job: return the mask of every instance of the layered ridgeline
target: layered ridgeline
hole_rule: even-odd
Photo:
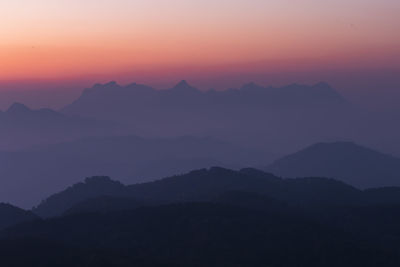
[[[127,184],[132,184],[151,181],[176,174],[184,173],[194,169],[207,168],[214,166],[220,166],[238,169],[250,166],[261,166],[271,160],[274,156],[262,152],[239,147],[210,138],[181,137],[177,138],[143,138],[135,136],[122,136],[118,137],[110,137],[88,138],[72,142],[46,146],[39,146],[31,149],[15,152],[6,152],[0,153],[1,164],[0,173],[3,178],[0,181],[0,201],[8,201],[22,207],[27,208],[31,207],[53,192],[59,191],[69,185],[80,181],[81,177],[89,177],[95,175],[108,175]],[[351,143],[342,143],[323,143],[314,145],[293,155],[285,157],[272,163],[266,170],[277,175],[285,177],[328,177],[337,179],[358,188],[393,186],[400,185],[400,159]]]
[[[82,118],[78,116],[71,116],[60,113],[50,109],[43,109],[33,110],[22,104],[18,103],[14,103],[4,112],[0,111],[0,150],[9,150],[25,148],[34,145],[55,143],[65,141],[69,141],[87,136],[109,135],[114,134],[123,133],[123,127],[112,122],[108,122],[91,119]]]
[[[319,83],[312,86],[300,85],[295,84],[279,88],[270,87],[266,88],[254,83],[246,84],[242,88],[219,91],[212,90],[206,91],[201,91],[190,85],[186,81],[182,81],[174,87],[166,90],[157,90],[148,86],[134,83],[123,87],[115,82],[104,84],[96,84],[91,88],[85,89],[80,97],[71,104],[61,110],[68,114],[83,115],[96,118],[143,123],[147,120],[156,120],[160,121],[166,119],[172,123],[182,119],[205,118],[209,115],[213,115],[210,119],[227,119],[228,116],[245,112],[259,111],[263,110],[297,108],[322,108],[327,106],[334,107],[342,107],[347,104],[346,100],[326,83]],[[228,113],[221,114],[222,110]]]
[[[182,81],[173,88],[165,90],[157,90],[148,86],[134,83],[123,87],[115,82],[104,84],[96,84],[91,88],[85,89],[81,96],[74,102],[62,109],[62,113],[100,119],[117,121],[136,127],[137,134],[146,135],[182,135],[205,134],[243,145],[248,145],[266,148],[275,151],[289,151],[299,146],[330,138],[351,137],[354,132],[349,129],[355,127],[354,123],[360,121],[352,105],[326,83],[319,83],[311,86],[294,84],[278,88],[272,87],[263,87],[254,83],[247,84],[238,89],[201,91],[190,85],[186,81]]]
[[[293,154],[284,157],[276,161],[266,169],[275,174],[287,177],[308,177],[312,176],[325,177],[333,177],[355,186],[363,188],[400,185],[400,159],[356,144],[351,142],[336,142],[332,143],[318,143]]]
[[[6,201],[25,208],[30,208],[50,194],[60,190],[71,184],[78,182],[81,178],[96,175],[108,175],[129,184],[140,182],[151,181],[175,174],[184,173],[194,169],[205,168],[213,166],[222,166],[234,168],[238,168],[263,164],[272,159],[270,155],[253,150],[243,148],[211,138],[182,137],[170,138],[144,138],[136,136],[116,136],[112,137],[90,137],[70,142],[48,145],[37,146],[33,148],[12,152],[0,152],[0,201]]]
[[[400,262],[398,250],[400,214],[400,188],[385,188],[362,191],[338,181],[324,178],[282,179],[268,173],[253,169],[234,170],[215,168],[199,170],[149,183],[127,186],[106,177],[92,177],[50,197],[33,211],[45,217],[59,216],[55,218],[43,219],[12,226],[0,232],[0,254],[3,264],[15,266],[159,266],[239,266],[333,266],[398,266]]]
[[[204,201],[226,201],[231,204],[236,199],[249,200],[248,204],[253,203],[284,203],[294,207],[319,208],[345,205],[352,206],[374,204],[400,204],[400,189],[396,187],[371,189],[363,191],[339,181],[327,178],[311,178],[283,179],[268,173],[259,170],[248,168],[237,171],[216,167],[208,169],[196,170],[183,175],[173,176],[152,182],[130,185],[124,185],[107,177],[95,177],[89,178],[49,197],[32,210],[42,217],[57,216],[75,211],[97,211],[102,207],[108,211],[115,207],[128,207],[144,205],[156,205],[172,203]],[[252,198],[252,194],[268,197],[279,202],[274,202],[264,198]],[[235,192],[253,193],[249,195],[244,194],[235,194]]]

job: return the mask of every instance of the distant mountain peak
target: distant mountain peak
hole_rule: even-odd
[[[175,86],[190,86],[186,80],[182,80]]]
[[[353,142],[344,141],[338,142],[327,142],[314,144],[299,151],[276,160],[267,170],[277,175],[288,177],[334,177],[347,183],[361,188],[376,187],[399,185],[400,159],[395,157],[358,144]]]
[[[197,91],[197,89],[189,84],[186,80],[183,80],[178,83],[178,84],[173,87],[173,90],[186,91]]]
[[[29,112],[32,110],[27,107],[27,106],[21,103],[15,102],[8,108],[7,113],[18,114]]]
[[[91,87],[95,89],[100,88],[118,88],[121,86],[115,81],[111,81],[103,84],[99,83],[98,83],[92,86],[94,87]]]
[[[115,81],[111,81],[103,85],[106,86],[112,87],[115,86],[119,86],[117,82]]]

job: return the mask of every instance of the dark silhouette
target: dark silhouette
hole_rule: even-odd
[[[152,182],[125,186],[120,183],[105,177],[93,177],[49,197],[32,210],[41,217],[49,217],[61,215],[67,211],[81,205],[88,210],[98,210],[98,205],[103,206],[108,210],[117,206],[112,202],[121,203],[125,206],[140,204],[145,205],[155,205],[180,202],[203,201],[214,201],[232,204],[236,200],[247,205],[254,201],[255,205],[268,203],[279,206],[279,203],[288,203],[295,207],[316,208],[345,205],[351,205],[400,204],[400,197],[393,197],[389,198],[387,192],[399,190],[394,188],[388,189],[383,188],[363,191],[336,180],[325,178],[311,178],[283,179],[268,173],[253,169],[243,169],[239,171],[235,171],[217,167],[193,171],[184,175],[174,176]],[[96,202],[96,198],[100,202],[110,201],[109,205]]]
[[[134,209],[130,211],[122,211],[107,213],[86,213],[46,220],[14,227],[0,234],[1,259],[3,263],[18,263],[20,267],[39,260],[47,265],[54,264],[64,266],[62,259],[66,258],[67,266],[219,266],[319,266],[398,266],[400,260],[396,248],[399,236],[397,228],[383,228],[389,217],[376,217],[373,223],[363,221],[378,214],[372,209],[366,208],[342,220],[345,209],[330,213],[330,217],[318,219],[318,211],[313,215],[308,213],[279,211],[266,209],[260,210],[215,203],[187,203]],[[399,214],[399,207],[391,210],[384,210],[380,214]],[[391,225],[400,223],[399,216],[395,216]],[[12,258],[22,252],[28,256]],[[26,252],[21,249],[35,247]],[[50,252],[58,256],[45,256]],[[46,250],[51,244],[55,244],[52,249]],[[364,230],[359,232],[357,226]],[[378,231],[383,234],[377,236]]]
[[[315,178],[283,179],[262,171],[248,168],[237,171],[216,167],[209,169],[196,170],[184,175],[175,176],[153,182],[126,186],[107,177],[92,177],[50,197],[33,210],[44,217],[58,217],[31,221],[12,225],[0,232],[0,256],[5,266],[30,266],[35,263],[44,266],[239,266],[340,266],[398,266],[400,262],[398,250],[400,214],[400,189],[395,187],[360,190],[333,179]]]
[[[0,230],[19,223],[30,221],[37,219],[39,218],[31,212],[30,211],[26,211],[8,204],[2,203],[0,203]]]

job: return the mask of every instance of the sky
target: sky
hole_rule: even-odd
[[[133,79],[165,87],[167,82],[189,77],[205,87],[210,87],[212,82],[217,86],[228,86],[229,77],[239,77],[243,80],[254,79],[267,80],[259,77],[269,75],[269,81],[279,83],[289,82],[296,79],[308,81],[321,80],[326,77],[344,88],[350,87],[350,83],[346,83],[346,71],[354,73],[361,77],[373,72],[380,77],[400,69],[400,1],[396,0],[196,0],[145,0],[0,0],[0,82],[85,80],[86,81],[118,79],[123,82]],[[397,80],[387,86],[397,89]],[[276,79],[282,75],[289,78]]]

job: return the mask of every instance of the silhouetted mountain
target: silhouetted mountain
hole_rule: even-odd
[[[117,136],[115,137],[98,137],[86,138],[71,142],[52,145],[38,146],[18,152],[0,152],[0,177],[0,201],[8,201],[25,208],[31,207],[49,195],[79,181],[84,177],[107,175],[129,184],[140,182],[150,181],[168,176],[187,172],[194,169],[207,168],[216,165],[235,168],[247,166],[253,166],[265,161],[268,157],[259,152],[242,148],[210,138],[181,137],[171,138],[143,138],[135,136]]]
[[[171,89],[163,90],[157,90],[144,85],[136,84],[121,86],[114,82],[96,85],[83,91],[82,95],[74,102],[62,109],[62,113],[77,115],[105,120],[117,121],[135,127],[135,133],[142,135],[157,135],[161,133],[165,136],[188,135],[205,135],[215,137],[241,145],[256,147],[262,147],[271,151],[279,152],[292,150],[300,145],[336,137],[351,138],[356,130],[351,130],[360,119],[354,119],[355,108],[326,83],[319,83],[311,86],[295,84],[279,88],[271,87],[263,87],[250,82],[239,89],[201,91],[190,85],[186,81],[182,81]],[[297,137],[292,136],[295,130]]]
[[[30,211],[26,211],[8,204],[0,203],[0,229],[3,229],[10,226],[20,223],[34,220],[38,218],[38,217],[31,212]]]
[[[283,201],[293,203],[298,206],[306,205],[313,206],[356,202],[360,200],[359,190],[345,184],[332,179],[314,178],[288,179],[281,179],[271,174],[253,171],[256,175],[249,174],[249,169],[244,169],[244,171],[235,171],[217,167],[214,167],[207,170],[205,169],[194,171],[184,175],[175,176],[148,183],[132,185],[129,189],[132,195],[140,199],[164,203],[169,202],[209,200],[213,199],[223,193],[229,191],[238,191],[253,192],[261,194],[265,194],[273,198]]]
[[[24,257],[13,259],[11,255],[27,255],[32,262],[42,259],[42,267],[63,264],[62,258],[72,266],[283,266],[335,267],[352,266],[398,266],[400,259],[395,246],[391,244],[385,245],[380,243],[389,239],[384,234],[378,240],[365,234],[359,235],[355,232],[342,230],[342,226],[333,224],[325,224],[304,215],[282,213],[271,211],[260,211],[216,203],[187,203],[153,207],[141,208],[130,211],[122,211],[110,213],[96,213],[81,214],[40,221],[24,225],[16,226],[0,234],[3,239],[0,243],[0,248],[4,248],[7,253],[1,250],[0,254],[3,263],[20,263]],[[49,250],[58,256],[58,261],[53,255],[46,257],[49,251],[37,248],[47,248],[51,243],[57,244]],[[29,251],[20,251],[26,247],[30,248],[29,244],[37,244],[31,248],[38,254],[33,254]],[[392,234],[391,238],[400,236],[391,229],[383,232]],[[378,224],[386,221],[379,218],[375,219]]]
[[[400,185],[400,159],[348,142],[338,142],[334,143],[318,143],[296,153],[282,158],[273,163],[267,170],[286,177],[303,177],[308,176],[329,177],[333,177],[355,186],[364,188],[369,187],[376,187]]]
[[[154,114],[161,112],[170,112],[184,108],[186,112],[199,112],[208,113],[215,110],[226,110],[233,111],[240,106],[244,106],[254,108],[255,104],[262,108],[268,108],[272,105],[279,107],[304,106],[302,107],[317,106],[324,106],[330,103],[342,105],[346,104],[344,98],[340,95],[326,83],[321,83],[311,86],[293,84],[285,87],[279,88],[270,87],[266,88],[252,83],[244,85],[241,89],[233,89],[225,91],[200,91],[183,80],[171,89],[165,90],[156,90],[150,87],[134,83],[126,86],[121,86],[114,82],[103,84],[97,84],[89,89],[85,89],[80,98],[75,101],[63,109],[63,112],[88,116],[104,119],[126,120],[126,113],[132,113],[130,111],[136,111],[147,108],[155,112]],[[114,108],[105,112],[104,105]],[[136,114],[130,119],[139,119]],[[151,111],[147,110],[149,116]],[[202,113],[196,113],[198,116]],[[170,118],[171,121],[176,118]],[[186,109],[191,106],[190,110]]]
[[[0,112],[0,150],[19,149],[39,144],[46,144],[55,143],[63,141],[67,141],[88,136],[94,136],[111,134],[123,132],[123,128],[114,123],[82,118],[77,116],[68,116],[49,109],[32,110],[20,103],[13,103],[6,112]]]
[[[6,114],[13,115],[15,116],[22,115],[32,112],[28,107],[20,103],[13,103],[6,112]]]
[[[89,183],[79,184],[48,198],[35,208],[34,212],[44,217],[58,216],[62,214],[79,202],[106,195],[123,198],[131,197],[145,204],[161,204],[181,202],[204,201],[214,201],[234,203],[234,192],[238,192],[237,198],[240,203],[248,196],[247,207],[253,200],[256,208],[260,208],[261,203],[288,203],[294,206],[309,208],[350,204],[361,204],[365,202],[363,192],[352,187],[332,179],[316,178],[290,179],[282,179],[267,173],[252,169],[244,169],[240,172],[216,167],[212,168],[193,171],[184,175],[174,176],[153,182],[123,186],[118,183],[118,190],[108,194],[107,184],[100,181],[104,188],[98,188]],[[115,182],[107,180],[110,185]],[[95,181],[100,178],[91,178]]]
[[[398,266],[400,262],[398,247],[400,232],[398,226],[400,222],[399,188],[379,188],[362,191],[333,179],[315,178],[283,179],[259,170],[248,168],[237,171],[214,167],[163,179],[158,181],[127,186],[106,177],[92,177],[48,198],[33,211],[45,216],[61,215],[56,218],[37,220],[16,225],[0,232],[0,256],[3,264],[15,266],[29,266],[35,263],[45,266],[144,266],[314,266],[340,267],[345,266]],[[49,252],[53,253],[49,258],[44,255]]]
[[[188,84],[186,80],[183,80],[180,82],[170,90],[173,90],[171,91],[183,93],[192,92],[199,92],[198,89]]]
[[[106,177],[94,177],[87,179],[85,183],[79,183],[45,200],[33,211],[43,217],[48,217],[61,215],[70,209],[79,211],[81,206],[83,210],[92,211],[100,211],[103,206],[105,211],[110,211],[145,205],[153,205],[194,201],[224,203],[258,209],[284,208],[287,204],[293,207],[309,209],[316,209],[345,206],[390,205],[400,205],[400,188],[395,187],[385,188],[374,188],[362,191],[339,181],[327,178],[307,178],[283,179],[262,171],[249,168],[237,171],[216,167],[208,169],[196,170],[183,175],[174,176],[151,182],[125,186]],[[121,208],[117,207],[121,203]]]
[[[110,178],[98,176],[96,177],[86,178],[84,182],[75,184],[74,185],[59,193],[53,195],[41,203],[38,208],[34,208],[33,211],[37,214],[44,217],[60,215],[82,201],[88,201],[92,199],[97,199],[102,196],[128,196],[126,187],[119,182],[110,180]]]

